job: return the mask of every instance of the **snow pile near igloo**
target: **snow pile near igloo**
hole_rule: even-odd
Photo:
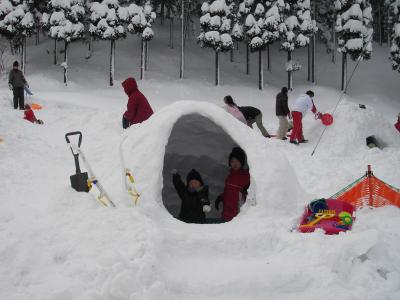
[[[368,107],[366,109],[362,109],[357,105],[352,102],[344,101],[338,106],[334,116],[334,122],[332,126],[328,128],[322,142],[324,146],[335,150],[335,155],[346,155],[349,151],[358,152],[365,149],[366,145],[366,137],[374,135],[384,146],[400,148],[400,141],[398,138],[398,133],[392,124],[388,122],[384,117],[372,108]]]
[[[139,125],[133,126],[127,131],[127,137],[123,145],[123,151],[125,158],[125,166],[133,171],[138,190],[141,195],[139,207],[158,219],[166,217],[171,218],[162,204],[162,189],[164,184],[170,181],[169,170],[165,170],[163,175],[165,150],[168,144],[174,125],[182,118],[188,116],[184,126],[192,126],[194,131],[206,132],[214,130],[210,127],[196,127],[196,123],[199,119],[196,115],[201,116],[223,129],[235,144],[243,148],[246,152],[251,176],[251,183],[248,200],[240,215],[266,214],[273,210],[276,215],[280,213],[293,216],[297,213],[300,206],[296,203],[303,203],[307,197],[306,193],[301,189],[290,165],[280,150],[272,145],[259,133],[235,119],[222,108],[210,103],[194,101],[178,101],[155,113],[149,120]],[[202,147],[203,159],[207,158],[207,148],[210,153],[217,151],[216,155],[226,164],[229,153],[225,150],[221,152],[216,149],[215,141],[209,141],[205,138],[199,141],[199,145],[187,144],[186,152],[199,152],[198,147]],[[253,205],[258,205],[256,210],[248,209]],[[229,144],[226,149],[231,149],[233,144]],[[287,185],[292,186],[289,192]],[[211,168],[213,166],[204,166],[203,171],[206,167]],[[190,129],[185,133],[190,135]],[[180,137],[185,140],[187,136]],[[189,124],[192,119],[194,124]]]

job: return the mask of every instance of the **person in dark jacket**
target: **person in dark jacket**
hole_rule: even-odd
[[[173,184],[182,202],[181,205],[181,209],[178,218],[180,220],[187,223],[198,223],[202,224],[205,223],[206,219],[205,213],[211,212],[210,202],[208,198],[208,186],[205,186],[202,179],[200,174],[193,168],[188,174],[186,179],[187,185],[185,186],[179,175],[176,170],[172,170],[173,176]]]
[[[148,119],[153,113],[153,111],[149,103],[146,98],[139,90],[135,79],[131,77],[125,80],[122,84],[125,92],[129,98],[127,106],[127,110],[124,114],[122,119],[122,123],[124,130],[133,124],[140,123]]]
[[[249,170],[244,168],[246,161],[246,155],[243,149],[239,147],[234,147],[230,153],[228,161],[230,169],[229,174],[225,180],[225,184],[223,194],[219,195],[215,202],[215,206],[218,211],[220,202],[223,202],[223,208],[221,216],[222,222],[226,222],[230,221],[235,217],[236,217],[240,210],[241,202],[245,202],[247,194],[247,190],[250,184],[250,177]]]
[[[256,123],[257,127],[259,128],[261,132],[264,137],[270,138],[270,136],[268,132],[263,125],[262,120],[262,112],[257,108],[250,106],[238,106],[239,110],[241,111],[245,118],[249,127],[253,128],[253,124]]]
[[[276,116],[278,117],[279,121],[279,126],[277,134],[277,138],[280,139],[285,140],[287,139],[286,134],[290,126],[288,119],[288,116],[290,119],[290,111],[288,105],[288,91],[287,87],[282,87],[281,92],[277,94],[276,99]]]
[[[9,76],[9,82],[8,80],[10,90],[14,91],[13,92],[13,101],[14,109],[18,109],[23,110],[25,109],[24,100],[24,86],[30,87],[29,86],[21,70],[18,69],[20,64],[16,60],[13,64],[13,69],[10,71]]]

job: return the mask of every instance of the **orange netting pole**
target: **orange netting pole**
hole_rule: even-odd
[[[368,165],[367,169],[368,185],[369,201],[369,206],[371,207],[373,203],[372,192],[372,184],[371,180],[373,175],[371,168],[371,165]]]

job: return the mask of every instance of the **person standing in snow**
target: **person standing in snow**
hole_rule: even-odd
[[[400,134],[400,112],[398,115],[397,123],[394,124],[395,128],[399,131]]]
[[[188,174],[186,179],[187,185],[185,186],[179,175],[176,170],[172,170],[173,178],[173,184],[182,202],[181,205],[181,209],[178,218],[180,220],[187,223],[198,223],[202,224],[205,223],[206,219],[205,213],[211,212],[210,202],[208,198],[208,186],[205,186],[202,179],[200,174],[193,168]]]
[[[149,103],[146,98],[139,90],[135,78],[129,77],[125,81],[121,82],[125,92],[129,98],[127,106],[127,110],[124,114],[122,120],[122,125],[124,129],[125,129],[134,124],[140,123],[148,119],[153,113],[153,111]]]
[[[225,110],[240,121],[244,123],[244,124],[248,124],[247,123],[246,119],[236,104],[233,100],[233,98],[229,95],[228,95],[224,97],[224,103],[226,104],[225,109]]]
[[[302,128],[302,119],[308,110],[310,110],[316,115],[320,118],[320,114],[317,110],[313,102],[314,92],[310,90],[303,95],[296,99],[291,112],[293,120],[293,127],[292,132],[290,138],[290,142],[297,145],[300,143],[305,143],[309,141],[304,138]]]
[[[229,174],[225,180],[225,184],[223,194],[219,195],[215,202],[215,206],[218,211],[219,205],[222,201],[223,205],[223,208],[221,216],[222,222],[227,222],[232,220],[239,213],[240,209],[241,202],[245,202],[247,194],[247,190],[250,184],[250,177],[249,170],[244,168],[246,161],[246,155],[243,149],[236,147],[232,149],[228,159],[230,169]]]
[[[282,140],[286,140],[287,139],[286,134],[290,126],[288,119],[288,117],[291,118],[290,113],[290,111],[288,105],[288,91],[287,87],[282,87],[281,92],[277,94],[276,99],[276,116],[278,117],[279,121],[279,126],[277,134],[277,138]]]
[[[16,60],[13,64],[13,69],[10,71],[9,76],[9,82],[8,80],[9,87],[13,92],[13,101],[14,109],[18,109],[23,110],[25,109],[24,100],[24,88],[25,86],[29,87],[29,86],[21,70],[19,70],[19,64]]]

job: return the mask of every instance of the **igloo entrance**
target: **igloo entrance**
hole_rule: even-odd
[[[200,172],[205,184],[209,186],[209,198],[211,202],[212,210],[210,213],[206,214],[207,218],[220,218],[221,210],[217,211],[214,206],[215,200],[218,195],[223,192],[224,186],[224,181],[229,172],[228,161],[228,157],[233,147],[238,146],[229,135],[219,126],[209,119],[197,114],[190,114],[181,117],[175,124],[171,132],[165,151],[163,174],[163,186],[162,195],[163,203],[167,210],[176,218],[179,214],[181,202],[172,183],[172,176],[171,172],[174,168],[178,171],[186,185],[186,174],[193,168]]]

